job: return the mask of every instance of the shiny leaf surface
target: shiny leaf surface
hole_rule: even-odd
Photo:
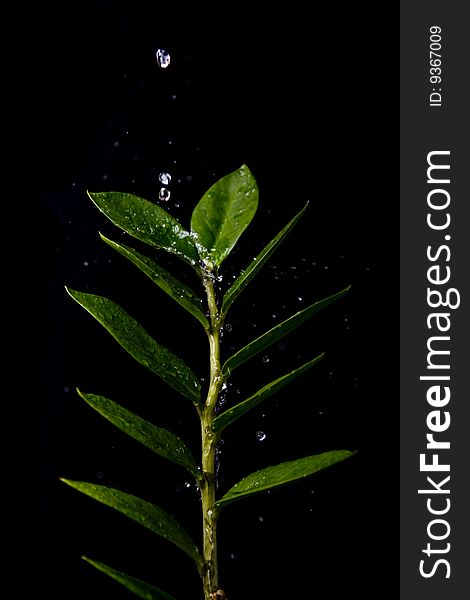
[[[203,326],[207,330],[209,327],[209,323],[203,312],[203,303],[191,289],[176,278],[150,258],[125,245],[117,243],[100,234],[102,240],[134,264],[150,278],[155,283],[172,298],[196,318]]]
[[[208,266],[219,266],[228,255],[239,238],[251,221],[256,211],[258,203],[258,188],[255,180],[247,166],[243,165],[242,167],[220,179],[206,192],[194,209],[191,221],[191,231],[196,241],[200,256]]]
[[[349,287],[333,295],[315,303],[291,316],[286,320],[280,323],[238,351],[227,360],[223,366],[223,373],[226,375],[230,374],[235,368],[272,345],[313,316],[323,308],[335,301],[345,294],[351,288]]]
[[[68,293],[106,328],[118,342],[133,358],[156,374],[172,387],[197,404],[200,397],[200,383],[190,368],[180,359],[168,350],[157,343],[140,324],[118,305],[107,298],[91,294],[79,292],[66,288]]]
[[[202,475],[190,450],[180,438],[166,429],[160,428],[145,420],[111,400],[101,396],[83,393],[77,389],[78,394],[96,411],[121,430],[159,455],[186,468],[191,474],[201,480]]]
[[[173,217],[158,205],[147,200],[129,193],[113,192],[106,192],[94,193],[88,192],[89,196],[95,205],[116,225],[134,237],[157,248],[163,249],[182,258],[194,267],[198,261],[198,253],[195,244],[188,231]]]
[[[279,233],[261,252],[241,274],[233,283],[224,295],[222,305],[222,313],[226,314],[230,307],[239,295],[276,250],[304,213],[308,205],[308,202],[304,207]]]
[[[218,507],[222,507],[230,503],[255,493],[279,486],[301,479],[308,477],[353,455],[355,453],[345,450],[337,450],[282,463],[278,465],[266,468],[253,473],[249,475],[233,486],[216,504]]]
[[[182,526],[171,516],[162,509],[144,500],[116,489],[91,483],[61,479],[64,483],[90,497],[116,510],[177,546],[192,558],[200,569],[202,562],[202,558],[198,549]]]
[[[122,585],[137,596],[145,600],[175,600],[174,597],[158,588],[139,579],[129,576],[122,572],[112,568],[105,564],[87,557],[83,556],[83,560],[121,584]]]
[[[302,374],[324,357],[324,352],[320,355],[298,368],[268,384],[259,390],[253,395],[244,401],[228,409],[216,417],[212,426],[213,431],[220,431],[244,414],[253,408],[297,377]]]

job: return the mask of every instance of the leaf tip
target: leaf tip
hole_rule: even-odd
[[[77,299],[76,296],[78,293],[76,290],[74,290],[68,286],[64,286],[64,287],[66,291],[72,298],[76,300]]]

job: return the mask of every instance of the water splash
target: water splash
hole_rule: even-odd
[[[170,184],[171,180],[172,179],[170,174],[167,172],[161,172],[159,175],[159,181],[165,186]]]
[[[156,52],[156,56],[157,62],[160,68],[165,69],[170,65],[171,59],[170,55],[166,50],[159,48]]]
[[[256,433],[256,437],[257,441],[261,442],[265,440],[266,440],[267,436],[265,432],[263,431],[257,431]]]
[[[159,199],[162,201],[167,201],[170,199],[171,193],[167,188],[163,187],[162,187],[159,192]]]

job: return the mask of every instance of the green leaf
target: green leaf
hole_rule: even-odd
[[[198,549],[184,528],[171,516],[162,509],[144,500],[116,489],[91,483],[61,479],[67,485],[116,510],[177,546],[192,558],[200,570],[203,561]]]
[[[241,274],[234,282],[224,295],[221,309],[222,313],[226,314],[229,308],[235,300],[271,256],[302,216],[308,205],[308,201],[305,206],[279,233],[261,252]]]
[[[122,572],[114,569],[105,564],[95,560],[93,560],[85,556],[81,558],[97,569],[121,584],[136,595],[145,600],[175,600],[174,597],[158,588],[139,579],[129,576]]]
[[[219,266],[228,255],[239,238],[251,221],[256,211],[258,203],[258,190],[256,182],[247,166],[243,165],[242,167],[220,179],[205,193],[193,211],[191,222],[191,231],[196,240],[199,255],[209,267]]]
[[[164,291],[197,319],[207,331],[209,328],[209,323],[203,312],[203,304],[193,291],[150,258],[125,245],[117,243],[100,234],[101,239],[110,246],[133,263]]]
[[[314,315],[323,308],[335,301],[345,294],[350,289],[350,285],[347,288],[333,295],[315,303],[291,316],[286,320],[280,323],[257,338],[231,356],[224,364],[222,370],[224,375],[229,375],[235,368],[273,344],[299,326]]]
[[[193,266],[197,264],[199,258],[196,246],[189,232],[175,219],[161,207],[149,201],[129,193],[111,192],[87,193],[96,206],[116,225],[134,237],[157,248],[163,249],[180,257]]]
[[[114,425],[159,455],[186,468],[192,474],[199,479],[203,477],[190,450],[180,438],[166,429],[160,428],[145,420],[111,400],[101,396],[83,393],[77,389],[78,394],[94,409]]]
[[[91,294],[76,291],[66,288],[71,297],[82,306],[104,326],[125,350],[141,364],[149,369],[160,377],[173,388],[197,404],[200,399],[200,383],[190,368],[180,359],[168,350],[157,343],[146,331],[142,326],[118,305],[106,298]]]
[[[302,374],[324,357],[324,352],[318,356],[300,367],[271,382],[259,390],[253,395],[246,400],[225,411],[216,417],[212,425],[213,432],[222,431],[228,425],[253,408],[297,377]]]
[[[345,450],[340,450],[336,451],[331,451],[287,462],[260,470],[249,475],[233,486],[220,500],[215,503],[217,507],[222,507],[234,501],[252,494],[308,477],[353,455],[355,453]]]

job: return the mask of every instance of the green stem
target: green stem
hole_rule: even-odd
[[[215,453],[219,435],[212,431],[212,424],[214,420],[216,403],[223,383],[220,361],[220,331],[222,320],[218,310],[212,277],[206,276],[203,280],[206,291],[210,315],[211,327],[208,333],[210,352],[210,377],[208,393],[205,403],[200,412],[201,422],[202,452],[202,467],[205,479],[200,484],[202,504],[203,552],[204,563],[202,574],[204,594],[204,600],[212,600],[212,593],[218,589],[217,534],[217,528],[218,510],[215,505],[216,480],[215,467]]]

